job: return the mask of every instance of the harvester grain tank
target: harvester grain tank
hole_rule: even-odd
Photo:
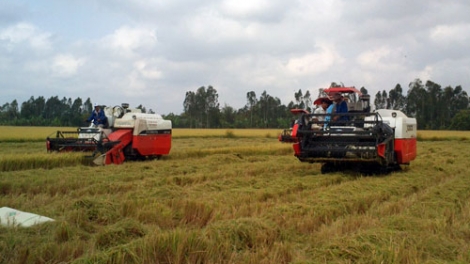
[[[95,164],[99,165],[116,164],[120,164],[127,160],[140,160],[150,158],[158,158],[164,155],[168,155],[171,149],[172,133],[172,124],[170,120],[164,120],[161,115],[157,114],[143,113],[141,109],[130,109],[128,104],[122,104],[121,106],[109,107],[104,108],[105,114],[108,119],[108,127],[94,127],[94,126],[78,128],[76,131],[57,131],[55,137],[48,137],[46,146],[49,152],[58,151],[89,151],[94,153],[91,156]]]
[[[348,98],[348,112],[336,114],[312,114],[304,110],[294,109],[290,111],[298,117],[292,127],[283,131],[279,137],[279,141],[293,144],[294,154],[301,162],[322,163],[322,173],[349,168],[358,168],[363,171],[376,172],[386,172],[399,169],[401,165],[407,165],[416,158],[417,140],[417,126],[416,119],[408,117],[402,112],[398,110],[382,109],[370,112],[370,97],[363,94],[354,87],[331,87],[323,90],[325,94],[340,93],[343,97]],[[344,121],[317,121],[324,117],[337,115]]]

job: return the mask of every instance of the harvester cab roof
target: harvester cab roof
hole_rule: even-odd
[[[323,89],[324,96],[332,100],[333,94],[341,94],[346,101],[348,105],[349,112],[370,112],[370,95],[366,94],[363,94],[353,86],[351,87],[332,87]]]

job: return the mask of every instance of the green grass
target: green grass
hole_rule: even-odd
[[[57,221],[28,228],[12,228],[0,227],[0,263],[274,263],[470,263],[470,227],[468,221],[470,214],[470,177],[467,172],[470,141],[426,141],[418,143],[418,158],[402,171],[385,176],[366,176],[351,172],[320,174],[320,165],[301,163],[295,158],[291,147],[261,133],[256,136],[237,136],[237,129],[230,133],[224,130],[221,137],[175,137],[170,155],[158,160],[97,167],[93,167],[59,161],[61,154],[45,154],[45,144],[41,142],[19,143],[0,143],[0,156],[46,159],[59,165],[31,168],[26,166],[0,172],[0,205],[51,217]]]

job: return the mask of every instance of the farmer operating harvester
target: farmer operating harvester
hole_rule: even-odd
[[[98,165],[115,164],[120,164],[127,160],[154,158],[158,158],[169,153],[171,148],[172,132],[172,124],[170,120],[165,120],[158,114],[154,114],[142,113],[142,109],[130,109],[128,104],[122,104],[121,106],[109,107],[105,107],[100,111],[104,111],[104,115],[96,115],[100,120],[90,119],[91,123],[90,127],[85,127],[79,128],[75,131],[57,131],[55,137],[47,137],[47,148],[48,152],[57,151],[92,151],[93,162]]]
[[[416,119],[407,117],[404,113],[398,110],[382,109],[370,112],[370,96],[362,93],[354,87],[332,87],[323,90],[326,99],[331,100],[331,105],[322,113],[309,113],[302,109],[291,109],[292,113],[298,116],[291,129],[286,129],[279,137],[279,141],[293,144],[294,154],[301,162],[322,163],[321,173],[350,168],[357,168],[362,171],[373,172],[386,172],[399,169],[401,165],[408,165],[416,156],[416,146],[417,126]],[[319,97],[315,103],[322,102]]]

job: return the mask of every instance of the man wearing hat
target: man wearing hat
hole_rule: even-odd
[[[325,128],[329,122],[329,125],[345,125],[349,118],[348,116],[340,115],[336,115],[334,114],[348,113],[348,107],[346,101],[344,101],[344,98],[340,92],[336,92],[329,95],[329,96],[333,102],[328,108],[326,112],[332,115],[327,115],[325,119]]]
[[[107,118],[104,113],[104,112],[99,105],[95,104],[94,109],[91,114],[90,116],[86,121],[86,122],[90,122],[93,121],[93,124],[98,127],[107,127]]]
[[[326,114],[326,111],[332,102],[328,98],[324,97],[326,98],[320,98],[315,101],[319,106],[315,109],[314,114]],[[324,121],[324,117],[326,116],[319,116],[315,117],[316,121]]]
[[[339,115],[334,115],[335,113],[337,114],[348,113],[348,107],[347,103],[344,99],[343,95],[341,93],[337,92],[333,94],[332,99],[335,105],[335,108],[333,112],[332,121],[340,123],[337,125],[343,125],[349,120],[349,116]]]
[[[315,100],[314,104],[318,105],[314,112],[314,118],[311,120],[315,123],[313,123],[311,128],[315,130],[321,129],[323,127],[325,119],[326,116],[325,116],[327,108],[332,104],[331,100],[325,97],[326,98],[319,98]]]

